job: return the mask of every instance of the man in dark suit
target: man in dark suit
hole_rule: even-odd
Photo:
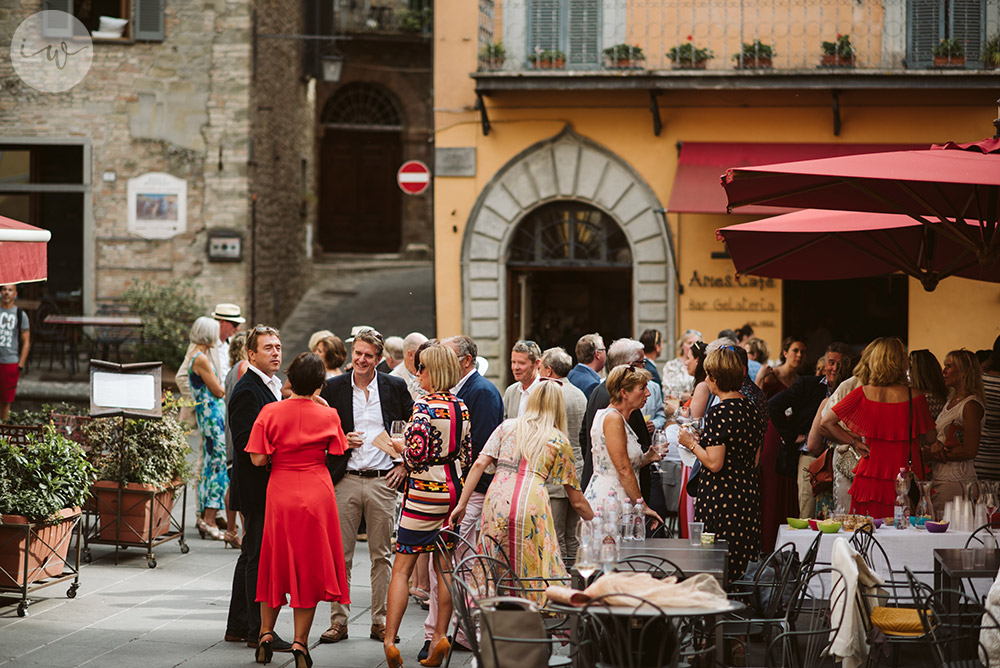
[[[236,642],[246,641],[248,646],[256,647],[261,623],[260,604],[256,602],[258,567],[263,533],[268,473],[267,468],[254,466],[245,450],[254,422],[262,408],[267,404],[281,399],[281,380],[274,375],[281,367],[282,353],[278,330],[265,326],[258,326],[249,332],[246,343],[249,366],[247,371],[234,387],[228,402],[227,423],[232,433],[234,457],[230,494],[230,509],[242,512],[244,520],[244,535],[240,554],[235,569],[225,640]],[[290,651],[291,644],[275,636],[273,646],[276,651]]]
[[[385,638],[385,619],[393,549],[392,539],[395,517],[397,488],[407,475],[403,467],[372,443],[384,431],[389,431],[392,421],[408,420],[412,412],[413,401],[403,380],[377,371],[375,367],[382,357],[384,346],[382,336],[370,327],[355,332],[352,344],[352,372],[328,379],[320,395],[337,410],[351,450],[331,467],[337,502],[349,585],[359,525],[363,517],[366,524],[371,562],[371,638],[382,642]],[[321,642],[334,643],[348,638],[349,606],[335,603],[331,605],[331,626],[320,637]]]
[[[798,479],[799,517],[812,517],[815,509],[815,502],[809,478],[809,466],[816,458],[809,453],[806,444],[808,434],[817,411],[822,401],[834,391],[837,372],[850,350],[844,343],[834,342],[826,350],[823,376],[801,376],[788,388],[772,397],[768,405],[771,420],[782,439],[776,469],[781,474]]]
[[[610,395],[607,389],[606,380],[602,380],[590,394],[580,431],[580,444],[584,460],[584,467],[580,485],[585,490],[593,473],[590,432],[597,411],[610,406]],[[632,339],[618,339],[612,343],[607,352],[607,372],[620,365],[636,363],[642,365],[644,357],[642,343]],[[651,436],[641,410],[636,410],[629,416],[628,423],[636,435],[644,453],[651,446]],[[656,504],[651,495],[651,482],[649,466],[644,466],[639,473],[640,488],[647,505],[661,512],[660,508],[662,495],[658,495]]]

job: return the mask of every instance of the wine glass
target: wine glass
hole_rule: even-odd
[[[659,429],[654,432],[652,439],[652,446],[661,458],[666,455],[669,441],[665,429]],[[660,470],[659,462],[653,462],[650,469],[655,472]]]
[[[589,579],[597,569],[597,564],[595,551],[595,546],[590,540],[585,544],[581,541],[578,546],[574,568],[581,576],[583,580],[583,587],[586,588],[589,583]]]
[[[692,434],[696,439],[700,437],[703,431],[704,427],[704,418],[691,418],[690,422],[688,423],[687,427]]]
[[[691,411],[689,406],[680,406],[675,416],[675,421],[678,426],[682,427],[690,423],[691,419]]]
[[[987,513],[987,523],[993,522],[995,513],[997,512],[998,506],[998,484],[994,481],[979,481],[984,488],[984,492],[981,501],[986,507]]]
[[[397,454],[402,452],[404,446],[406,421],[399,420],[395,420],[391,422],[389,435]]]

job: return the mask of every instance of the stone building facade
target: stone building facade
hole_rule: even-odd
[[[51,229],[48,280],[37,297],[57,296],[65,309],[88,313],[115,301],[134,278],[163,284],[174,278],[193,280],[206,306],[221,302],[239,303],[252,320],[279,324],[303,293],[310,276],[308,232],[316,214],[305,195],[313,176],[313,82],[302,76],[302,44],[296,40],[264,39],[264,35],[304,32],[300,4],[289,0],[236,0],[193,4],[171,0],[161,3],[161,38],[134,39],[140,28],[127,30],[123,39],[93,40],[93,64],[82,82],[62,93],[43,93],[24,83],[7,60],[0,61],[0,178],[0,207],[0,213]],[[165,173],[186,183],[186,228],[171,238],[145,238],[129,226],[129,180],[151,173]],[[242,239],[242,256],[236,261],[210,261],[209,236],[224,231]],[[12,35],[23,20],[50,5],[40,0],[0,11],[0,35]],[[55,185],[43,175],[65,161]],[[21,161],[27,170],[11,167]]]

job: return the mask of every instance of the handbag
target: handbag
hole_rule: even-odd
[[[853,481],[854,477],[854,469],[861,460],[861,455],[853,447],[848,444],[841,444],[836,446],[836,451],[840,456],[834,459],[837,472],[842,476],[849,481]]]
[[[514,597],[492,597],[479,600],[480,653],[482,661],[481,668],[507,668],[514,666],[521,668],[547,668],[552,646],[539,640],[549,640],[538,606],[533,601]]]
[[[826,492],[832,491],[833,485],[833,450],[828,448],[809,465],[809,478],[812,490],[814,496],[818,496]]]

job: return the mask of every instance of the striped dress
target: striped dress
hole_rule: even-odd
[[[982,431],[978,453],[974,463],[978,479],[1000,481],[1000,376],[985,372],[982,377],[985,390],[985,419]]]
[[[468,470],[471,454],[469,411],[462,400],[447,392],[428,394],[414,402],[413,412],[405,430],[406,446],[403,452],[403,463],[409,474],[405,484],[404,496],[397,536],[396,552],[408,554],[433,551],[438,532],[444,525],[462,493],[463,469]]]

